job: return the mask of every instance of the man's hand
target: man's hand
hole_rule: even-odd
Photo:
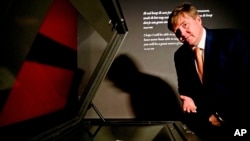
[[[216,126],[221,126],[221,125],[220,121],[216,118],[216,116],[212,114],[209,118],[209,122],[213,125]]]
[[[183,111],[186,112],[190,113],[191,112],[196,113],[197,111],[196,110],[197,108],[192,98],[189,97],[184,95],[180,95],[180,97],[183,102]]]

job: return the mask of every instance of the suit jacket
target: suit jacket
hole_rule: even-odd
[[[180,94],[190,96],[194,101],[197,107],[197,113],[208,119],[211,114],[218,112],[223,119],[228,123],[236,126],[240,126],[244,123],[249,112],[247,108],[248,97],[250,94],[250,83],[249,46],[247,38],[243,36],[243,34],[237,30],[231,29],[205,29],[207,33],[205,42],[204,61],[203,84],[199,79],[195,65],[192,51],[190,47],[184,44],[175,52],[174,58],[176,70],[178,78],[178,89]]]

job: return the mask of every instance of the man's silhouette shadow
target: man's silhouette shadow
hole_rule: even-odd
[[[139,71],[137,67],[129,56],[123,54],[117,57],[116,57],[111,66],[107,74],[107,78],[113,82],[115,86],[126,92],[130,94],[131,102],[133,110],[137,120],[156,121],[172,121],[181,120],[183,116],[183,113],[181,109],[180,103],[175,93],[171,87],[165,81],[158,77],[146,74]]]

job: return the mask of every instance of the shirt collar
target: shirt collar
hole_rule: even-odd
[[[199,48],[204,49],[205,49],[205,43],[206,35],[206,31],[203,27],[203,31],[201,39],[198,45]]]

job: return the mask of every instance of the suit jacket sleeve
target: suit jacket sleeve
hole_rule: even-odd
[[[200,104],[204,103],[201,96],[202,90],[202,85],[199,79],[199,77],[196,70],[193,56],[190,47],[183,45],[175,52],[174,59],[177,76],[178,82],[178,91],[180,94],[188,96],[192,98],[199,109],[200,110],[202,109]]]

